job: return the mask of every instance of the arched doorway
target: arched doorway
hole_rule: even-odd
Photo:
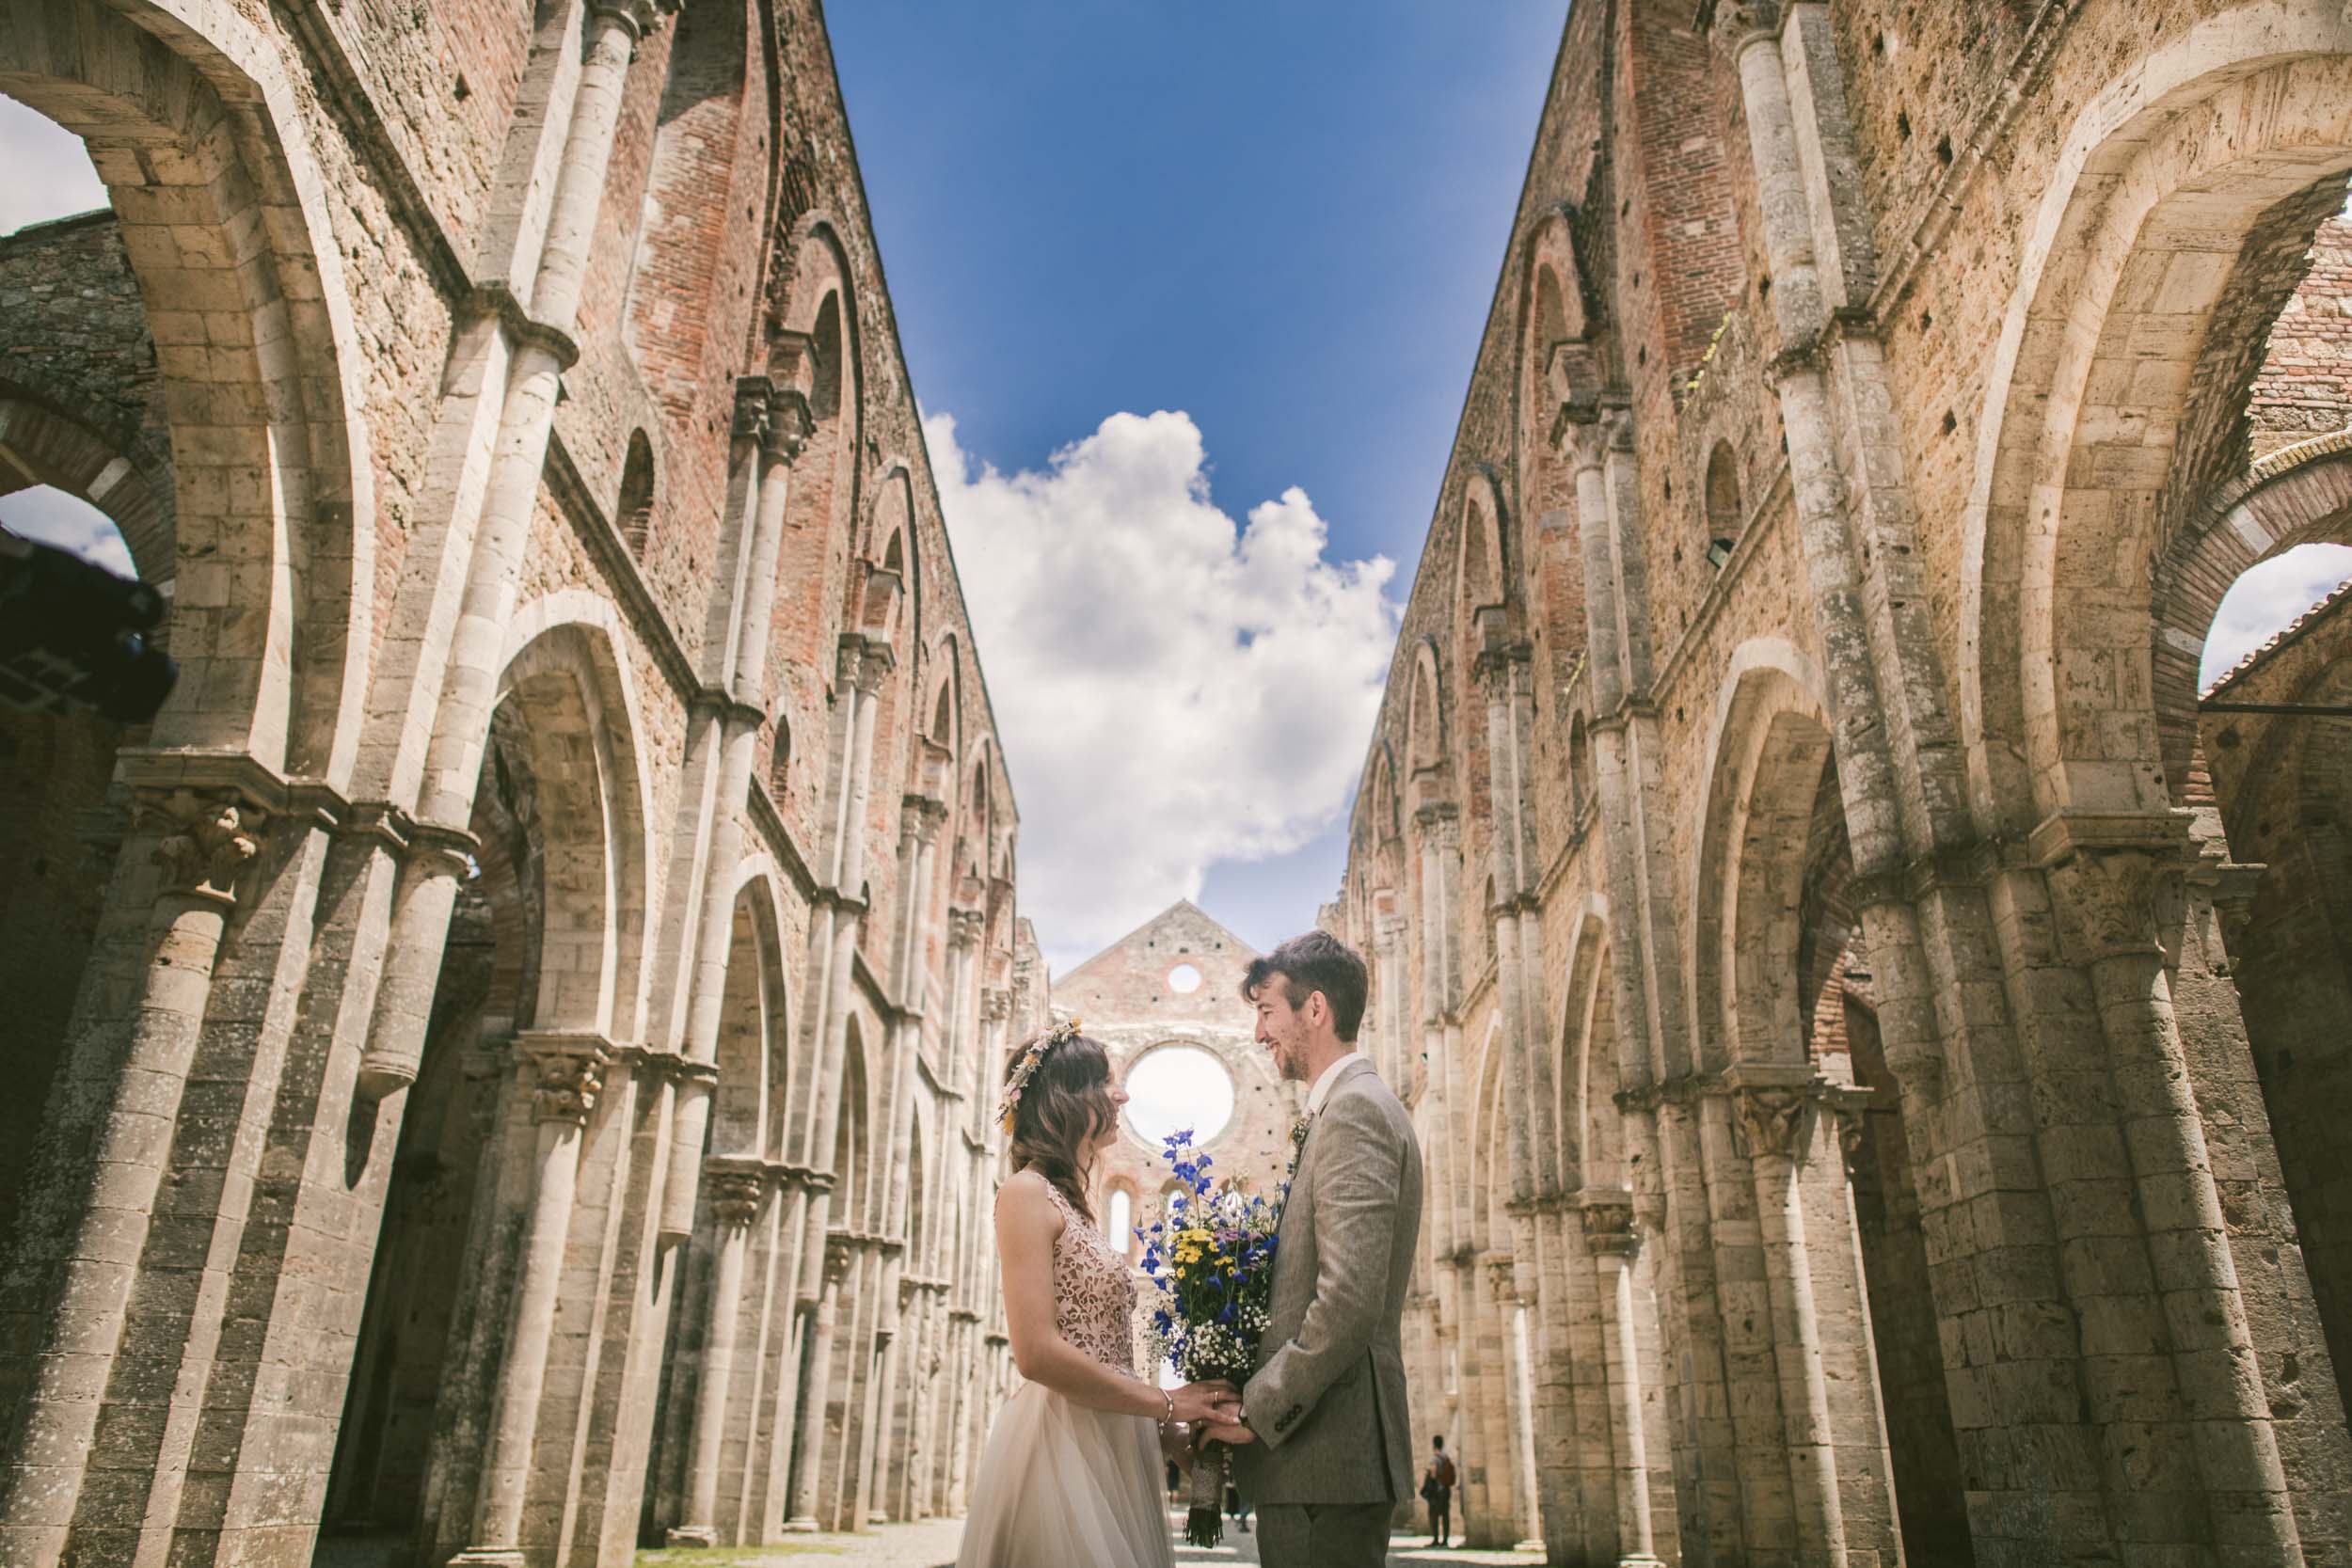
[[[510,659],[491,718],[469,828],[480,844],[459,892],[436,988],[423,1061],[404,1110],[324,1508],[319,1561],[420,1568],[483,1541],[553,1550],[552,1520],[524,1521],[520,1497],[545,1473],[569,1470],[599,1304],[558,1288],[567,1247],[601,1243],[596,1226],[576,1236],[576,1194],[584,1162],[606,1165],[628,1132],[601,1101],[612,1015],[634,973],[644,885],[642,806],[631,755],[628,705],[608,641],[581,625],[555,625]],[[359,1120],[378,1111],[362,1101],[354,1121],[352,1182],[361,1179],[370,1148]]]
[[[1724,1121],[1709,1172],[1724,1277],[1764,1281],[1761,1297],[1740,1286],[1722,1298],[1731,1399],[1759,1406],[1741,1440],[1777,1449],[1781,1464],[1751,1465],[1760,1482],[1788,1497],[1791,1545],[1801,1551],[1903,1549],[1909,1560],[1940,1564],[1972,1561],[1938,1326],[1934,1318],[1898,1089],[1878,1053],[1861,1079],[1846,1010],[1862,956],[1849,888],[1853,873],[1841,786],[1818,674],[1797,649],[1759,642],[1739,652],[1723,699],[1697,888],[1696,1011],[1703,1064],[1727,1090],[1706,1108]],[[1775,1526],[1752,1513],[1745,1528],[1769,1535]],[[1752,1213],[1755,1253],[1747,1255],[1743,1223]]]

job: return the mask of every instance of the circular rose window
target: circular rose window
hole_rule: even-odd
[[[1168,1134],[1189,1128],[1197,1144],[1214,1138],[1230,1122],[1234,1105],[1234,1083],[1221,1060],[1210,1051],[1188,1045],[1168,1045],[1148,1051],[1128,1069],[1123,1082],[1130,1098],[1124,1113],[1131,1129],[1149,1145],[1157,1149]]]
[[[1167,983],[1170,990],[1177,994],[1185,995],[1191,994],[1199,989],[1202,980],[1201,972],[1190,962],[1176,964],[1167,974]]]

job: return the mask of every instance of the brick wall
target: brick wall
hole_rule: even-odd
[[[2251,425],[2251,458],[2258,461],[2284,445],[2352,425],[2352,223],[2338,216],[2320,225],[2310,251],[2308,271],[2270,328],[2262,367],[2252,385],[2247,405]]]

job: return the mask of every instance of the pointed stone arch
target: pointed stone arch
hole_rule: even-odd
[[[567,973],[543,974],[539,1028],[582,1028],[627,1040],[642,1037],[650,968],[644,942],[652,881],[651,783],[641,765],[644,725],[619,620],[610,602],[586,590],[568,589],[521,607],[509,626],[496,704],[521,719],[556,838],[547,863],[549,972],[559,952]]]
[[[1798,908],[1803,855],[1832,743],[1820,673],[1795,646],[1775,639],[1757,639],[1736,649],[1723,683],[1705,777],[1709,779],[1690,895],[1694,917],[1692,1016],[1698,1069],[1716,1071],[1738,1061],[1796,1068],[1805,1061],[1810,1008],[1797,998]]]

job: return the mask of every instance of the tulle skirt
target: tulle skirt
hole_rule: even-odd
[[[1163,1497],[1164,1465],[1158,1446],[1156,1423],[1150,1418],[1102,1412],[1074,1403],[1038,1384],[1025,1383],[1008,1400],[995,1419],[975,1476],[957,1568],[1173,1568],[1171,1535]]]

